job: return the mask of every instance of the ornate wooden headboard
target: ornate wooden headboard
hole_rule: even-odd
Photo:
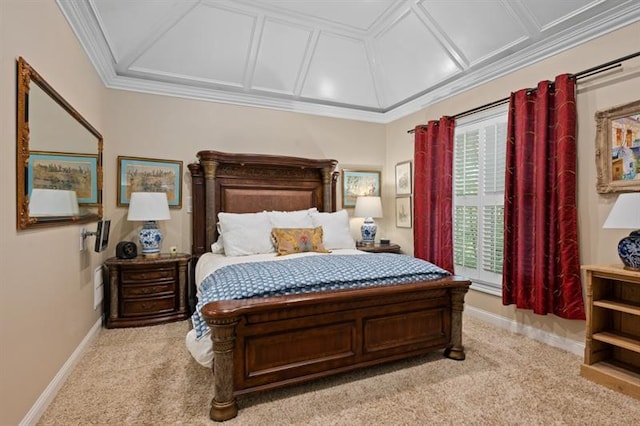
[[[337,164],[336,160],[319,160],[282,156],[250,154],[235,154],[212,151],[201,151],[197,153],[198,163],[188,164],[192,182],[192,254],[196,259],[205,252],[211,251],[211,245],[217,238],[217,216],[219,212],[242,213],[251,213],[266,210],[290,211],[316,207],[320,211],[336,211],[336,199],[335,190],[338,173],[335,169]]]

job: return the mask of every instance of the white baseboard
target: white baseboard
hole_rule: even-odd
[[[499,316],[489,312],[466,305],[464,309],[464,313],[490,323],[499,327],[525,336],[549,345],[555,347],[562,349],[579,356],[583,357],[585,347],[584,342],[579,342],[556,335],[518,322],[504,317]]]
[[[26,415],[19,424],[21,426],[30,426],[36,424],[56,395],[59,390],[65,382],[67,378],[81,358],[89,345],[98,334],[102,326],[102,320],[100,317],[79,345],[61,368],[53,379],[46,388]]]

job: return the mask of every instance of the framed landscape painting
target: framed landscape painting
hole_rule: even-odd
[[[94,205],[98,203],[98,156],[90,154],[78,154],[55,152],[31,151],[29,155],[27,175],[27,191],[29,195],[34,188],[45,189],[71,190],[76,192],[78,204],[87,205]]]
[[[602,111],[598,111],[595,116],[597,126],[596,147],[597,182],[597,189],[598,193],[619,192],[640,191],[640,100]]]
[[[381,171],[359,171],[342,169],[342,204],[343,208],[351,207],[355,207],[357,196],[380,196],[381,188]]]
[[[178,161],[146,158],[118,156],[118,191],[117,206],[128,206],[132,192],[166,192],[170,208],[181,208],[182,202],[181,192],[182,184],[182,162]]]

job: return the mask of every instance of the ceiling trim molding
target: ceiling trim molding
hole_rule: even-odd
[[[79,42],[106,87],[109,81],[116,77],[115,68],[115,62],[110,53],[111,51],[104,38],[102,33],[98,32],[99,24],[88,2],[71,2],[60,0],[55,0],[59,8],[69,23]],[[90,25],[91,21],[95,24]]]
[[[378,123],[385,123],[385,115],[380,112],[362,110],[332,105],[314,104],[298,100],[280,99],[269,97],[263,97],[255,95],[242,93],[234,93],[207,88],[187,87],[172,83],[150,81],[121,76],[115,76],[105,85],[109,88],[150,94],[170,96],[196,100],[200,100],[251,107],[268,108],[292,112],[363,121]]]
[[[490,81],[633,23],[640,21],[640,1],[626,1],[607,10],[606,15],[598,15],[586,20],[583,24],[560,32],[551,39],[538,42],[523,49],[506,58],[497,61],[477,70],[472,66],[461,73],[424,93],[413,96],[405,102],[400,102],[384,110],[378,110],[368,107],[350,107],[328,102],[312,104],[299,96],[284,96],[268,97],[268,93],[248,93],[218,90],[214,87],[187,87],[174,83],[145,80],[134,76],[118,75],[115,69],[115,61],[100,29],[99,24],[89,2],[56,0],[58,6],[67,20],[102,81],[107,88],[240,105],[275,109],[293,112],[380,123],[388,123],[421,110],[435,103],[464,92]],[[319,34],[315,31],[309,42],[308,49],[295,90],[300,90],[308,72],[310,51],[314,49]],[[403,1],[393,4],[387,19],[402,9]],[[374,64],[374,70],[378,71],[377,59],[369,56],[369,62]],[[425,17],[418,13],[419,19]]]
[[[418,111],[447,98],[455,96],[517,70],[525,67],[572,48],[640,20],[640,3],[632,10],[624,10],[612,16],[607,22],[592,26],[587,30],[580,31],[580,38],[570,33],[565,34],[562,40],[558,40],[553,44],[546,43],[535,46],[530,49],[525,49],[516,55],[497,61],[488,67],[478,71],[469,73],[459,78],[453,83],[445,85],[384,113],[387,123]],[[567,70],[567,72],[576,72],[580,70]]]

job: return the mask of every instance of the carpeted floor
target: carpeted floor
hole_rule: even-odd
[[[239,416],[224,423],[230,425],[574,425],[640,425],[640,401],[585,380],[579,375],[580,357],[500,329],[465,315],[463,340],[467,356],[465,361],[459,362],[443,358],[441,351],[425,356],[294,387],[239,399]],[[38,423],[44,425],[128,425],[207,425],[215,424],[208,418],[209,404],[212,395],[211,371],[193,361],[184,344],[188,322],[180,322],[160,326],[102,331]]]

